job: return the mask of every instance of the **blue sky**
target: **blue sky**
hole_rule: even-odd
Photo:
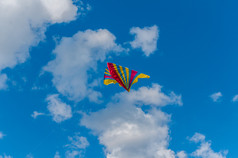
[[[0,158],[76,158],[80,157],[91,158],[200,158],[233,158],[238,157],[237,145],[238,95],[237,75],[238,59],[238,23],[236,19],[238,14],[236,1],[225,2],[212,0],[208,1],[203,0],[197,1],[186,0],[182,1],[170,0],[166,1],[154,0],[127,1],[105,0],[99,1],[91,0],[85,1],[77,0],[20,0],[0,0],[0,138]],[[103,85],[103,76],[107,61],[115,63],[141,72],[150,75],[151,79],[140,79],[138,83],[134,84],[130,93],[117,85]]]

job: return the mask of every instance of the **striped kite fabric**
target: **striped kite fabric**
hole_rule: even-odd
[[[104,77],[104,84],[106,85],[114,83],[114,84],[118,83],[118,84],[129,92],[133,84],[137,83],[139,78],[149,78],[151,77],[142,73],[138,73],[137,71],[133,70],[129,70],[129,68],[120,66],[113,63],[107,63],[107,67],[109,67],[105,70]]]

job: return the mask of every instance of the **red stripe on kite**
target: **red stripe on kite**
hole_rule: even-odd
[[[104,78],[109,78],[114,79],[114,78],[110,76],[104,75]]]
[[[137,73],[137,71],[133,70],[131,70],[131,74],[130,79],[129,86],[128,90],[130,88],[133,80]]]
[[[112,77],[124,88],[128,91],[128,90],[124,84],[123,83],[115,69],[113,64],[111,63],[107,63],[109,71]]]

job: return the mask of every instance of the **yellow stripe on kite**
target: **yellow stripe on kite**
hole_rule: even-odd
[[[126,67],[125,66],[127,80],[126,85],[128,89],[129,87],[129,69]]]
[[[125,75],[123,69],[123,67],[121,66],[119,66],[120,70],[124,80],[124,83],[126,83],[126,80]]]
[[[121,76],[119,72],[118,73],[117,65],[115,64],[113,64],[114,68],[121,80],[124,85],[125,85],[124,81],[123,81]]]
[[[136,83],[137,83],[139,78],[150,78],[150,76],[146,75],[142,73],[140,74],[136,77],[131,85],[131,86]],[[129,90],[130,90],[130,89],[129,88]]]
[[[106,72],[105,73],[105,74],[110,75],[112,75],[110,73]]]
[[[105,85],[108,85],[113,83],[116,84],[118,82],[116,80],[110,79],[105,79],[104,82]]]

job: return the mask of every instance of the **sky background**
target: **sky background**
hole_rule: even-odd
[[[238,158],[237,146],[238,98],[237,72],[238,62],[238,19],[237,1],[187,0],[180,1],[172,0],[163,1],[159,0],[119,0],[90,0],[86,1],[58,0],[0,0],[0,132],[0,158],[76,158],[80,157],[91,158],[184,158],[188,157],[211,158]],[[112,62],[149,75],[151,79],[140,79],[138,83],[134,84],[130,93],[117,85],[103,85],[103,77],[107,62]]]

